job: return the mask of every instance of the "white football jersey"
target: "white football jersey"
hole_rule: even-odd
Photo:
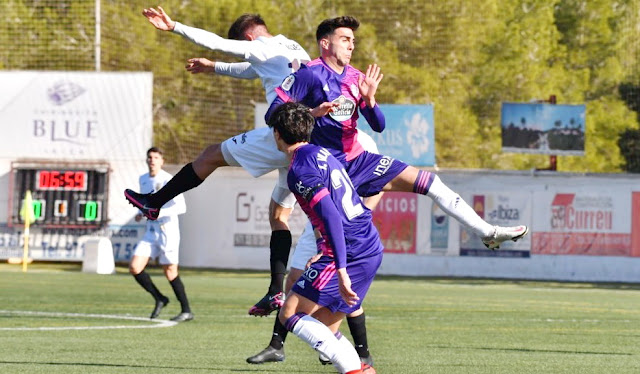
[[[241,78],[256,76],[260,78],[265,91],[267,102],[271,103],[276,97],[275,90],[287,76],[298,70],[301,65],[311,60],[310,56],[297,42],[280,35],[269,37],[260,37],[252,41],[225,39],[216,34],[176,22],[173,32],[181,35],[198,45],[209,49],[227,53],[243,59],[248,62],[255,75],[247,73],[246,68],[243,72],[232,73],[228,67],[230,65],[216,62],[216,72]],[[225,70],[220,72],[218,65]]]

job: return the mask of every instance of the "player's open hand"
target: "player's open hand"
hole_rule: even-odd
[[[358,85],[360,92],[365,102],[369,107],[373,107],[375,104],[375,96],[379,83],[383,79],[384,75],[380,71],[380,67],[376,64],[372,64],[374,65],[369,65],[364,75],[360,75]]]
[[[339,106],[339,104],[338,103],[330,102],[324,102],[315,108],[311,109],[311,112],[314,117],[322,117],[328,114],[329,113],[333,112],[334,108]]]
[[[172,31],[175,27],[175,21],[172,21],[170,17],[166,14],[162,7],[158,6],[157,10],[153,8],[143,9],[142,14],[148,19],[150,23],[154,25],[157,29],[165,31]]]
[[[350,307],[356,305],[359,300],[358,296],[351,288],[351,281],[346,271],[346,267],[338,270],[339,286],[339,291],[342,298]]]
[[[215,73],[215,61],[212,61],[205,58],[192,58],[186,61],[189,63],[185,66],[186,70],[193,74],[202,73]]]

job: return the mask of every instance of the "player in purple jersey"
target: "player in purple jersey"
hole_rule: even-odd
[[[321,55],[285,79],[280,87],[276,89],[278,96],[271,105],[266,115],[267,122],[275,110],[285,102],[292,101],[300,102],[311,108],[317,122],[311,136],[311,143],[326,147],[343,164],[360,196],[374,195],[382,190],[412,192],[429,196],[441,209],[461,223],[465,228],[479,236],[487,248],[496,249],[503,242],[509,240],[517,241],[529,232],[528,226],[503,227],[491,225],[482,219],[460,196],[445,185],[437,175],[405,164],[388,156],[372,154],[362,149],[357,140],[356,123],[359,110],[375,132],[382,132],[385,126],[384,117],[378,107],[375,96],[379,84],[383,77],[377,65],[370,65],[364,74],[349,64],[355,45],[354,33],[360,23],[350,15],[324,20],[317,28],[316,36]]]
[[[280,311],[278,318],[286,328],[329,359],[341,373],[376,372],[370,366],[362,363],[354,347],[337,329],[345,315],[359,309],[382,261],[383,249],[378,233],[371,219],[371,212],[357,195],[344,167],[327,149],[308,143],[315,120],[308,107],[294,102],[281,105],[273,113],[268,123],[273,130],[277,146],[291,161],[287,179],[288,185],[317,232],[319,246],[322,256],[308,267],[293,287]]]

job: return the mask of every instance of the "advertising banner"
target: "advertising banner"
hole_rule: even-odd
[[[383,132],[377,133],[373,131],[362,116],[358,119],[358,129],[372,136],[378,147],[380,153],[400,160],[410,165],[419,166],[435,166],[435,138],[434,109],[433,104],[413,105],[381,104],[380,108],[386,118],[386,127]]]
[[[137,158],[146,151],[152,131],[152,74],[144,72],[116,73],[11,71],[0,73],[0,130],[3,135],[0,139],[0,158],[49,158],[71,160],[123,160]]]
[[[538,219],[536,223],[536,230],[532,237],[532,254],[623,256],[631,256],[631,236],[630,232],[631,212],[631,194],[627,191],[617,191],[611,188],[605,189],[593,187],[585,187],[580,189],[570,190],[563,190],[559,189],[535,193],[534,198],[536,202],[534,210],[535,215]]]
[[[373,212],[373,221],[379,232],[381,240],[385,249],[385,253],[399,253],[416,254],[416,237],[418,206],[417,195],[412,193],[396,192],[387,192],[383,196]]]
[[[502,148],[504,152],[535,153],[561,155],[583,155],[585,140],[585,105],[560,105],[537,103],[502,103],[501,116],[502,142]]]
[[[488,192],[484,193],[473,193],[470,198],[465,200],[470,203],[478,215],[492,225],[507,226],[514,226],[522,224],[531,226],[531,194],[514,192]],[[460,256],[484,256],[507,257],[529,257],[530,253],[530,235],[516,242],[509,241],[504,243],[500,246],[500,250],[490,250],[486,248],[479,237],[463,229],[460,232]]]

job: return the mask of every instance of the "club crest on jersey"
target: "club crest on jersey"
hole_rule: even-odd
[[[350,119],[353,115],[356,109],[356,103],[352,100],[342,95],[333,101],[333,103],[337,103],[338,107],[334,108],[333,111],[329,115],[335,120],[341,122]]]
[[[292,75],[290,75],[286,78],[285,78],[281,85],[281,88],[286,91],[290,90],[292,86],[295,81],[295,77]]]

